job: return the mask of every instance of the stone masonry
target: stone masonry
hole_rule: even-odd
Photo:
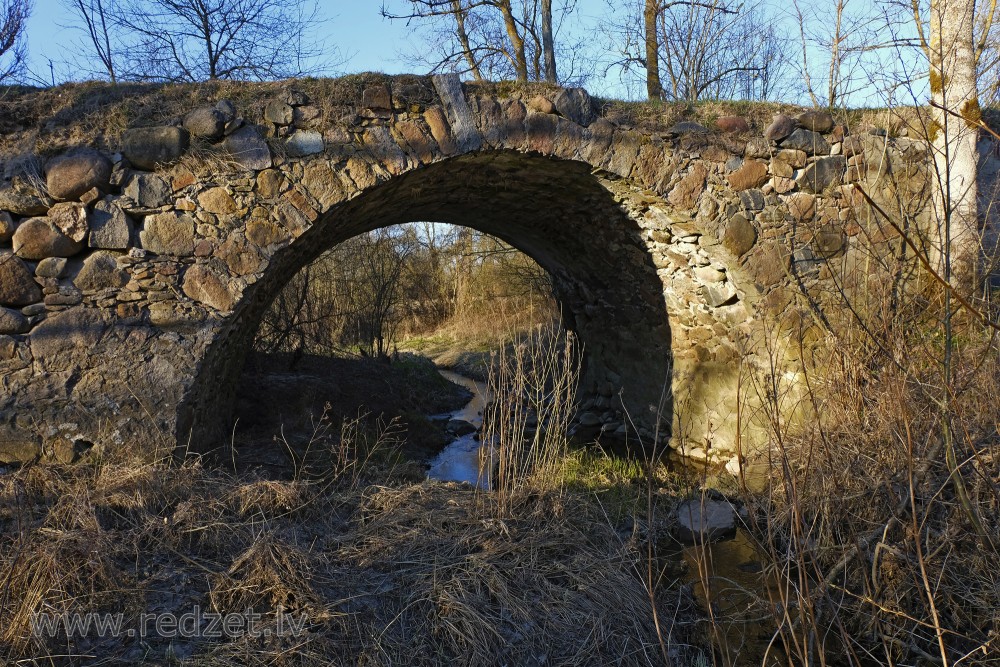
[[[644,439],[672,432],[672,444],[697,459],[725,460],[735,451],[737,414],[751,415],[753,405],[737,405],[741,367],[794,377],[799,357],[822,344],[823,334],[814,313],[858,261],[859,234],[891,251],[892,233],[860,219],[856,182],[870,183],[891,169],[917,212],[927,199],[925,144],[873,134],[851,135],[825,111],[778,117],[765,130],[751,130],[743,118],[723,117],[712,130],[688,121],[657,129],[614,123],[583,89],[553,89],[544,95],[494,94],[451,76],[394,78],[370,85],[353,104],[327,109],[293,87],[269,100],[255,123],[227,99],[213,100],[165,126],[127,128],[116,151],[71,145],[46,161],[30,153],[5,156],[0,204],[0,462],[36,458],[71,460],[85,447],[128,447],[152,457],[182,447],[205,451],[224,444],[235,383],[264,309],[291,276],[325,250],[357,233],[396,223],[431,220],[471,226],[504,239],[532,256],[553,275],[566,324],[585,346],[580,425],[625,435],[628,416]],[[766,340],[777,341],[778,354],[760,352]],[[742,438],[754,439],[752,423],[742,428]]]

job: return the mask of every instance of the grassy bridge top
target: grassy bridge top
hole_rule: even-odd
[[[50,88],[0,87],[0,155],[12,156],[31,151],[46,157],[71,146],[85,145],[104,150],[115,150],[126,127],[171,124],[189,110],[211,100],[230,99],[251,123],[261,121],[267,100],[288,89],[304,91],[329,121],[349,115],[361,105],[364,89],[381,84],[391,86],[395,105],[401,110],[433,103],[436,98],[430,76],[360,73],[337,78],[308,78],[269,82],[212,81],[194,84],[105,83],[101,82],[70,83]],[[653,132],[662,131],[683,120],[695,121],[711,129],[718,118],[732,114],[745,118],[753,133],[761,133],[775,113],[796,113],[804,107],[781,102],[724,101],[684,102],[635,102],[596,98],[599,113],[617,125]],[[923,136],[917,107],[832,110],[834,117],[854,134],[881,127],[891,136],[902,134],[916,139]],[[527,100],[555,89],[551,84],[509,82],[465,83],[469,91]],[[983,113],[991,127],[1000,128],[1000,110],[991,107]]]

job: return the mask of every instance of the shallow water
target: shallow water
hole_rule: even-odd
[[[486,472],[481,467],[481,455],[482,443],[477,439],[483,422],[482,414],[486,404],[487,390],[485,383],[475,381],[452,371],[440,370],[440,374],[448,380],[467,388],[473,393],[472,399],[461,409],[447,415],[451,419],[466,421],[476,427],[478,431],[457,438],[448,445],[430,461],[430,468],[427,474],[428,478],[444,481],[466,482],[479,488],[488,489],[489,483]]]

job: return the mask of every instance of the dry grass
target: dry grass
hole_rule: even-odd
[[[573,337],[563,332],[561,325],[539,327],[502,345],[489,374],[488,384],[491,401],[484,415],[483,440],[496,455],[496,467],[490,466],[489,483],[495,491],[500,512],[509,511],[507,506],[523,494],[563,488],[569,445],[570,424],[576,413],[576,396],[581,354]]]
[[[803,361],[802,378],[814,415],[793,431],[780,420],[779,393],[751,382],[746,390],[759,396],[771,417],[770,447],[763,459],[771,473],[769,487],[759,494],[746,490],[743,497],[758,519],[758,535],[773,574],[781,583],[774,598],[773,634],[792,664],[1000,665],[1000,577],[995,566],[1000,556],[1000,355],[995,324],[999,314],[988,289],[972,299],[976,314],[957,307],[958,301],[914,260],[912,251],[899,252],[900,240],[874,242],[862,234],[857,252],[872,259],[861,270],[843,276],[842,292],[824,303],[825,329],[807,334],[820,337],[822,354]],[[914,246],[925,247],[917,219],[894,220],[899,229],[912,230]],[[909,209],[902,198],[886,209],[904,214]],[[906,110],[893,121],[903,126],[911,119]],[[887,185],[881,182],[866,185],[871,192]],[[874,212],[858,210],[860,221]]]
[[[491,506],[497,499],[465,487],[432,483],[407,484],[373,468],[356,478],[281,481],[226,475],[191,461],[183,464],[91,463],[68,468],[29,466],[0,476],[0,661],[58,665],[127,663],[220,665],[603,664],[663,664],[643,577],[643,552],[635,538],[621,537],[587,495],[535,493],[510,498],[505,520]],[[123,613],[125,628],[135,627],[144,612],[188,613],[196,606],[210,612],[258,612],[270,628],[279,614],[306,621],[300,636],[234,637],[219,640],[109,637],[46,638],[32,634],[31,615],[38,613]],[[692,601],[680,588],[667,586],[657,591],[660,619],[671,619],[666,640],[676,664],[689,664],[698,653]]]
[[[194,84],[161,84],[86,82],[64,84],[54,88],[0,87],[0,155],[15,156],[31,152],[47,157],[73,146],[85,145],[114,152],[119,147],[121,134],[126,128],[175,122],[191,109],[223,99],[232,99],[243,118],[252,123],[262,122],[265,103],[291,88],[303,91],[320,110],[322,121],[330,124],[353,119],[362,101],[364,88],[380,84],[391,85],[402,106],[433,104],[436,95],[430,77],[413,75],[391,76],[379,73],[361,73],[333,79],[313,78],[268,82],[211,81]],[[693,120],[709,126],[721,115],[737,114],[745,117],[756,134],[760,132],[777,112],[797,113],[803,107],[777,102],[709,101],[692,104],[636,102],[597,99],[601,114],[617,123],[660,131],[682,120]],[[857,133],[878,127],[895,134],[902,126],[884,110],[835,110],[834,116]],[[468,85],[474,91],[527,100],[538,94],[551,94],[555,87],[542,83],[497,82]],[[996,109],[983,111],[988,121],[996,117]]]

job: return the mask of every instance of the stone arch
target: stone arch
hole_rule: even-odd
[[[264,310],[290,277],[326,250],[351,237],[379,227],[424,220],[467,226],[501,238],[531,257],[551,275],[566,327],[576,334],[583,347],[582,393],[591,396],[605,396],[604,412],[615,412],[620,422],[626,409],[643,426],[652,428],[664,384],[669,383],[671,363],[670,332],[662,285],[642,238],[642,230],[587,165],[509,151],[489,151],[450,158],[395,177],[324,214],[292,244],[273,256],[266,274],[245,291],[227,326],[212,343],[181,411],[179,430],[195,432],[194,441],[219,441],[217,414],[229,413],[230,393]],[[669,432],[672,409],[668,400],[662,407],[663,433]]]
[[[852,240],[862,228],[854,213],[860,201],[850,182],[879,176],[881,155],[910,160],[890,138],[846,136],[830,115],[811,111],[775,124],[761,137],[739,119],[714,132],[696,123],[643,122],[601,107],[582,90],[462,84],[457,77],[354,77],[320,104],[301,91],[274,86],[268,100],[195,107],[179,123],[127,129],[119,142],[96,138],[89,149],[53,141],[63,152],[52,159],[6,156],[0,204],[0,460],[70,455],[81,442],[153,453],[191,445],[203,450],[226,413],[225,393],[211,389],[232,382],[262,308],[293,273],[325,248],[372,227],[425,218],[480,227],[519,246],[555,275],[567,311],[590,354],[582,411],[607,427],[618,428],[617,392],[648,438],[658,425],[649,405],[657,404],[668,369],[672,379],[672,443],[698,458],[727,458],[736,447],[739,374],[754,368],[795,383],[798,357],[824,344],[809,310],[827,309],[858,257]],[[807,346],[788,344],[787,330],[802,334]],[[53,120],[57,137],[76,136]],[[41,141],[25,134],[18,145]]]

